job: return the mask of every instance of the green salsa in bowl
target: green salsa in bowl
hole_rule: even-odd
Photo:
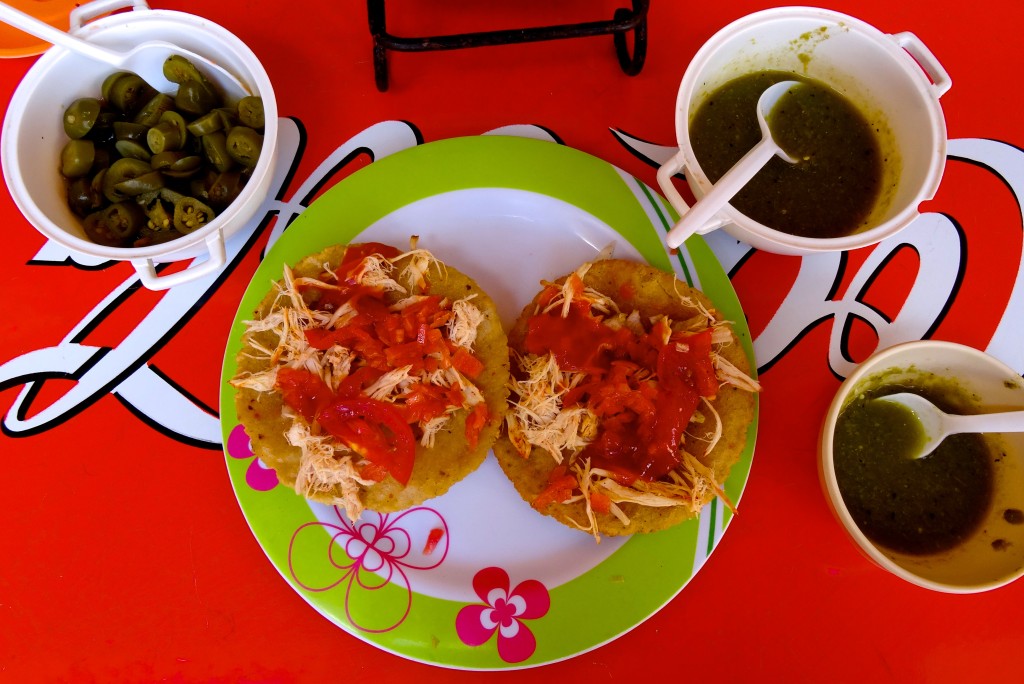
[[[1000,587],[1024,574],[1024,436],[1017,434],[966,434],[947,437],[933,455],[916,460],[906,457],[920,427],[911,411],[889,410],[895,405],[872,401],[883,395],[907,391],[920,394],[950,413],[986,413],[1024,407],[1024,383],[1020,375],[990,355],[963,345],[937,341],[905,343],[880,352],[862,363],[840,387],[824,419],[820,441],[819,476],[832,513],[858,548],[879,566],[916,585],[951,593],[971,593]]]

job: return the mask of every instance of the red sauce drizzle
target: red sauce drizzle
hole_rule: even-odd
[[[592,410],[600,420],[598,436],[582,451],[582,457],[591,459],[591,465],[614,473],[624,485],[639,479],[653,481],[662,478],[679,465],[679,446],[685,430],[702,397],[713,397],[719,388],[711,358],[711,329],[696,333],[673,333],[666,344],[664,322],[659,322],[648,332],[637,334],[623,328],[614,329],[592,314],[587,303],[581,300],[582,306],[573,305],[565,318],[559,309],[536,315],[529,319],[525,347],[528,352],[540,355],[551,352],[562,370],[588,372],[588,380],[565,395],[564,405],[580,404]]]

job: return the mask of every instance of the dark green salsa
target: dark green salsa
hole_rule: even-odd
[[[731,201],[732,206],[753,220],[780,231],[804,237],[829,238],[851,234],[866,224],[881,193],[883,161],[877,136],[862,113],[846,98],[824,83],[788,72],[765,71],[748,74],[728,82],[709,95],[695,111],[689,123],[690,143],[703,172],[713,184],[762,138],[756,115],[757,100],[767,87],[785,79],[804,82],[781,98],[768,119],[773,137],[787,153],[800,160],[795,166],[775,156]]]
[[[833,460],[838,485],[847,509],[862,532],[875,543],[895,551],[918,555],[933,554],[953,548],[965,540],[979,527],[991,504],[994,483],[992,455],[984,438],[977,434],[961,434],[948,436],[931,455],[918,459],[906,458],[914,443],[922,437],[920,424],[910,410],[887,402],[873,402],[873,398],[907,390],[926,397],[943,410],[952,413],[970,413],[964,397],[946,385],[923,383],[919,385],[885,385],[866,391],[844,408],[835,427]]]

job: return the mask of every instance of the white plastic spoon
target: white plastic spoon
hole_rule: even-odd
[[[712,189],[691,207],[668,233],[665,243],[672,249],[679,247],[683,242],[712,219],[719,210],[756,175],[758,171],[776,155],[793,164],[798,161],[785,152],[773,139],[766,119],[781,97],[794,86],[800,86],[801,82],[789,80],[777,83],[767,88],[758,99],[756,115],[763,139],[749,151],[713,185]]]
[[[236,76],[207,58],[168,42],[153,40],[143,42],[128,52],[120,52],[97,45],[60,30],[5,3],[0,3],[0,21],[26,32],[51,44],[60,46],[90,59],[106,63],[118,70],[133,71],[159,89],[159,83],[154,83],[153,68],[161,69],[164,61],[173,54],[187,58],[213,83],[220,88],[222,94],[228,102],[234,102],[252,93],[250,89]]]
[[[911,393],[897,393],[877,398],[881,400],[901,404],[912,411],[919,421],[924,432],[924,439],[917,454],[911,455],[910,458],[919,458],[929,455],[947,435],[962,433],[979,433],[1024,432],[1024,411],[1017,411],[985,414],[957,415],[945,413],[924,397]]]

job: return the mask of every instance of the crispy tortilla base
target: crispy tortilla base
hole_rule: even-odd
[[[475,470],[483,461],[497,436],[507,409],[506,401],[509,367],[506,337],[493,301],[472,279],[451,267],[432,264],[427,275],[429,293],[444,296],[453,301],[475,293],[473,302],[485,317],[479,327],[473,351],[484,364],[484,369],[475,382],[485,398],[490,417],[481,431],[476,447],[471,449],[465,436],[466,409],[456,412],[443,429],[436,434],[433,446],[429,448],[417,443],[414,466],[408,485],[404,487],[391,477],[362,489],[362,500],[367,509],[380,512],[400,511],[445,493],[451,486]],[[288,443],[285,436],[291,422],[282,416],[282,398],[278,392],[259,392],[243,388],[237,390],[235,399],[237,414],[251,440],[254,454],[276,470],[280,482],[294,488],[302,450]],[[256,353],[252,343],[261,341],[272,348],[278,338],[272,333],[263,332],[245,336],[243,349],[237,357],[237,373],[256,372],[269,368],[269,359]],[[304,259],[292,268],[296,278],[305,276],[316,277],[327,268],[336,268],[348,247],[337,244]],[[273,287],[254,314],[258,318],[264,318],[275,305],[277,289]],[[335,490],[310,496],[312,500],[330,504],[341,494],[339,486]],[[400,275],[398,280],[412,292],[416,289]],[[405,264],[404,260],[397,262],[395,272],[401,274]]]
[[[709,311],[714,311],[713,304],[704,294],[679,281],[672,275],[645,264],[617,259],[595,261],[583,280],[586,284],[609,297],[626,313],[638,308],[643,318],[663,314],[678,322],[700,314],[697,307],[680,300],[684,297],[699,303]],[[716,482],[721,486],[745,448],[748,430],[754,416],[754,398],[753,393],[725,384],[712,403],[723,422],[721,439],[710,454],[706,453],[707,442],[688,437],[687,450],[714,471]],[[525,501],[532,502],[547,485],[549,474],[555,465],[551,455],[535,446],[528,458],[522,458],[504,433],[494,445],[494,452],[502,468]],[[611,514],[596,514],[600,533],[611,536],[660,531],[695,516],[688,508],[682,506],[655,508],[625,502],[618,504],[630,519],[628,527]],[[551,504],[542,512],[571,527],[577,527],[572,521],[587,524],[585,504],[582,500],[568,504]],[[523,311],[508,335],[511,348],[521,354],[528,321],[536,306],[536,298]],[[718,352],[744,373],[750,374],[749,361],[734,334],[733,341]],[[556,282],[563,283],[567,275]]]

